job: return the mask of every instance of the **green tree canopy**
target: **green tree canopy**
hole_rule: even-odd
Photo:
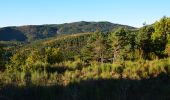
[[[164,55],[164,51],[168,42],[168,36],[170,32],[169,26],[170,26],[169,18],[165,17],[163,17],[160,21],[155,23],[154,26],[154,30],[156,31],[152,34],[152,38],[154,43],[154,48],[156,55],[159,55],[157,56],[162,57]]]
[[[116,61],[118,59],[122,59],[122,57],[125,58],[123,57],[125,52],[127,52],[125,51],[131,47],[128,46],[129,42],[129,38],[128,35],[129,31],[123,28],[120,28],[114,32],[112,32],[108,38],[108,40],[110,44],[111,50],[111,54],[114,56],[112,56],[114,61]]]
[[[63,59],[63,55],[61,51],[57,48],[49,48],[51,47],[45,49],[45,60],[46,62],[51,64],[58,63],[62,62],[64,58]]]
[[[94,32],[90,38],[88,40],[87,45],[83,47],[83,49],[81,50],[83,57],[84,60],[94,60],[102,62],[104,61],[104,56],[106,52],[106,42],[105,38],[106,40],[104,33],[102,33],[102,32],[98,30],[99,31]]]
[[[149,59],[149,53],[153,52],[151,51],[154,50],[152,41],[151,37],[153,32],[154,32],[154,28],[151,26],[144,26],[144,27],[140,29],[136,38],[137,45],[139,50],[140,50],[141,53],[142,51],[142,57],[145,59]]]

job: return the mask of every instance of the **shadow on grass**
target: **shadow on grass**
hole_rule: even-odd
[[[67,86],[56,85],[54,86],[36,86],[18,87],[10,85],[3,86],[0,90],[0,100],[170,100],[170,77],[163,73],[158,76],[158,77],[154,78],[138,80],[120,79],[101,79],[95,80],[91,79],[89,80],[72,83]]]

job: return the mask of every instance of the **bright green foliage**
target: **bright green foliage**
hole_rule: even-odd
[[[10,61],[10,64],[6,67],[8,67],[8,70],[17,70],[22,71],[24,68],[26,62],[25,62],[27,58],[26,52],[24,51],[20,52],[19,52],[13,55]]]
[[[63,61],[64,58],[63,57],[62,51],[61,53],[60,50],[55,48],[48,48],[46,49],[45,50],[45,60],[46,62],[51,64],[60,63],[62,61]]]
[[[154,50],[157,56],[158,55],[160,57],[162,57],[164,55],[164,51],[166,47],[167,42],[168,42],[167,38],[169,33],[170,33],[169,28],[169,21],[168,23],[169,19],[167,17],[163,17],[160,21],[155,23],[154,26],[155,31],[152,35],[152,37],[154,44]]]
[[[23,71],[27,71],[25,72],[30,71],[38,70],[43,69],[38,67],[45,67],[43,66],[39,66],[39,63],[44,63],[45,61],[44,57],[43,56],[40,52],[41,51],[35,50],[33,51],[28,55],[26,60],[25,61],[25,66],[23,67]]]
[[[45,48],[47,49],[36,50],[38,49],[33,49],[31,50],[33,51],[29,52],[24,51],[26,50],[18,52],[12,56],[10,63],[10,65],[9,63],[7,67],[8,69],[9,70],[14,70],[25,71],[32,70],[30,71],[37,70],[45,69],[44,68],[46,65],[47,64],[53,64],[62,62],[64,60],[63,55],[63,53],[57,48]],[[42,68],[40,68],[41,66]]]
[[[154,25],[155,31],[152,37],[154,41],[155,40],[161,39],[159,40],[163,39],[166,39],[167,37],[167,33],[168,35],[170,31],[169,28],[169,18],[165,17],[163,17],[160,21],[155,23]]]
[[[62,65],[58,64],[54,65],[53,68],[54,72],[43,71],[33,71],[27,72],[29,71],[24,72],[18,71],[7,73],[3,73],[7,76],[0,80],[8,80],[8,82],[12,83],[12,82],[20,84],[25,84],[24,82],[24,78],[29,72],[29,77],[31,77],[31,80],[33,84],[40,85],[49,85],[53,83],[58,84],[68,85],[70,83],[78,82],[79,80],[98,79],[102,78],[107,79],[114,79],[118,78],[127,79],[143,79],[152,78],[153,76],[156,77],[162,73],[170,74],[170,59],[168,58],[169,59],[154,60],[150,61],[146,60],[130,61],[125,61],[124,63],[118,62],[112,64],[108,63],[91,63],[91,65],[85,66],[82,65],[85,63],[79,60],[70,62],[63,62]],[[63,67],[64,67],[65,70],[63,70]],[[62,69],[62,72],[59,71],[61,71]]]
[[[39,61],[45,62],[42,60],[44,60],[42,56],[41,54],[40,56],[40,52],[37,50],[33,51],[32,51],[28,56],[26,60],[26,64],[31,65]]]
[[[165,52],[170,58],[170,18],[167,18],[167,40],[168,42],[166,46]]]

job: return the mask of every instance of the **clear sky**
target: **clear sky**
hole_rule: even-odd
[[[150,24],[164,16],[170,16],[170,0],[0,0],[0,27],[9,26],[31,25],[48,24],[56,24],[73,22],[80,21],[111,21],[109,22],[124,24],[133,26],[138,27],[142,26],[142,23],[145,22],[148,24]]]

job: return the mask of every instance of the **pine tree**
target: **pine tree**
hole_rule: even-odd
[[[111,33],[108,40],[110,43],[111,47],[111,51],[113,62],[114,62],[118,59],[122,59],[123,55],[124,57],[125,50],[125,46],[129,45],[128,44],[128,39],[127,35],[128,31],[127,30],[123,28],[120,28],[114,32]]]
[[[93,35],[89,38],[86,46],[84,46],[82,50],[81,51],[81,52],[83,56],[83,58],[82,56],[83,60],[93,60],[98,61],[103,63],[104,62],[104,58],[106,51],[106,41],[104,35],[104,33],[103,33],[98,30],[97,31],[93,33]]]
[[[151,37],[153,32],[154,32],[154,28],[151,26],[144,26],[144,27],[140,29],[136,38],[137,45],[139,50],[140,50],[141,53],[142,51],[142,58],[147,59],[149,59],[149,55],[152,51],[153,50],[154,50],[152,41]]]

